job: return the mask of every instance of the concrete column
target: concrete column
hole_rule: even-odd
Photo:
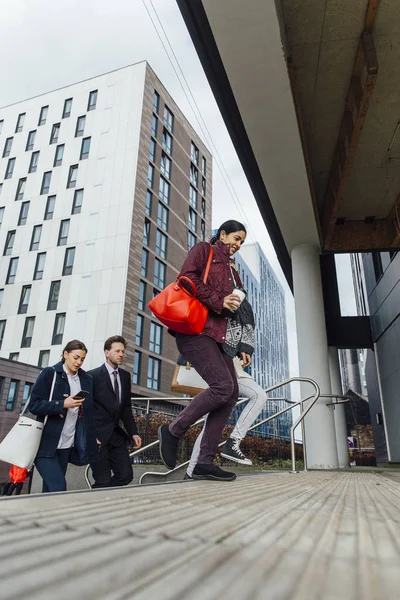
[[[319,384],[322,394],[331,394],[331,389],[324,310],[322,291],[319,255],[319,248],[313,245],[299,245],[291,251],[292,260],[298,352],[300,376],[312,378]],[[331,399],[320,399],[312,409],[305,419],[305,435],[307,447],[307,468],[327,469],[338,468],[338,460],[334,419],[332,407],[325,406]],[[309,384],[302,384],[302,397],[310,396],[312,388]]]
[[[334,407],[334,417],[339,467],[341,468],[345,468],[349,466],[349,454],[347,438],[347,432],[345,412],[345,407],[342,403]],[[328,350],[330,373],[332,393],[342,394],[342,385],[338,352],[337,347],[329,347]]]

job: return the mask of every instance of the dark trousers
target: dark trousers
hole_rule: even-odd
[[[5,496],[11,496],[15,489],[15,495],[20,495],[23,487],[23,482],[16,483],[8,482],[7,482],[4,487],[2,495]]]
[[[125,439],[116,430],[107,444],[101,445],[96,463],[90,464],[95,482],[92,488],[97,488],[123,486],[128,485],[133,479],[133,472],[132,465]]]
[[[39,473],[43,480],[42,493],[47,492],[67,491],[65,476],[71,451],[71,447],[67,449],[56,450],[56,454],[52,458],[44,457],[37,457],[35,461],[35,465]]]
[[[186,361],[190,362],[196,370],[207,383],[209,388],[199,393],[181,413],[170,423],[170,432],[178,438],[182,438],[190,427],[200,418],[209,413],[206,423],[199,453],[198,464],[210,464],[214,460],[223,429],[229,417],[230,413],[238,398],[238,384],[232,358],[225,354],[219,345],[212,338],[205,336],[189,336],[177,333],[176,340],[178,349]]]

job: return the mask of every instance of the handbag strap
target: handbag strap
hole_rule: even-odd
[[[51,402],[53,394],[56,381],[56,376],[57,374],[55,370],[54,371],[54,372],[51,389],[49,398],[49,402]],[[30,401],[30,397],[28,401],[25,405],[21,413],[20,414],[21,417],[25,412],[26,411]],[[46,415],[44,420],[44,424],[46,424],[47,419],[47,415]]]
[[[208,259],[204,275],[203,279],[203,283],[206,284],[210,268],[213,256],[213,248],[211,244],[210,243],[210,247]]]

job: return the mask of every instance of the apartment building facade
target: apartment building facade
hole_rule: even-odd
[[[176,276],[188,250],[195,242],[209,238],[211,218],[212,156],[147,63],[142,62],[0,109],[0,356],[41,367],[54,363],[60,358],[63,345],[70,339],[79,338],[88,346],[87,369],[100,364],[103,359],[103,342],[109,335],[123,334],[128,342],[125,366],[132,374],[133,394],[144,396],[170,395],[170,385],[177,353],[174,340],[152,316],[146,303]]]

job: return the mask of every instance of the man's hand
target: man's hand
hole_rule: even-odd
[[[99,441],[96,437],[96,441],[98,445],[101,445],[100,439]]]
[[[138,435],[133,435],[132,437],[134,444],[133,448],[135,449],[139,449],[141,447],[142,443],[141,437]]]
[[[251,356],[248,354],[244,352],[241,352],[240,355],[240,360],[241,358],[243,368],[245,368],[251,364]]]

